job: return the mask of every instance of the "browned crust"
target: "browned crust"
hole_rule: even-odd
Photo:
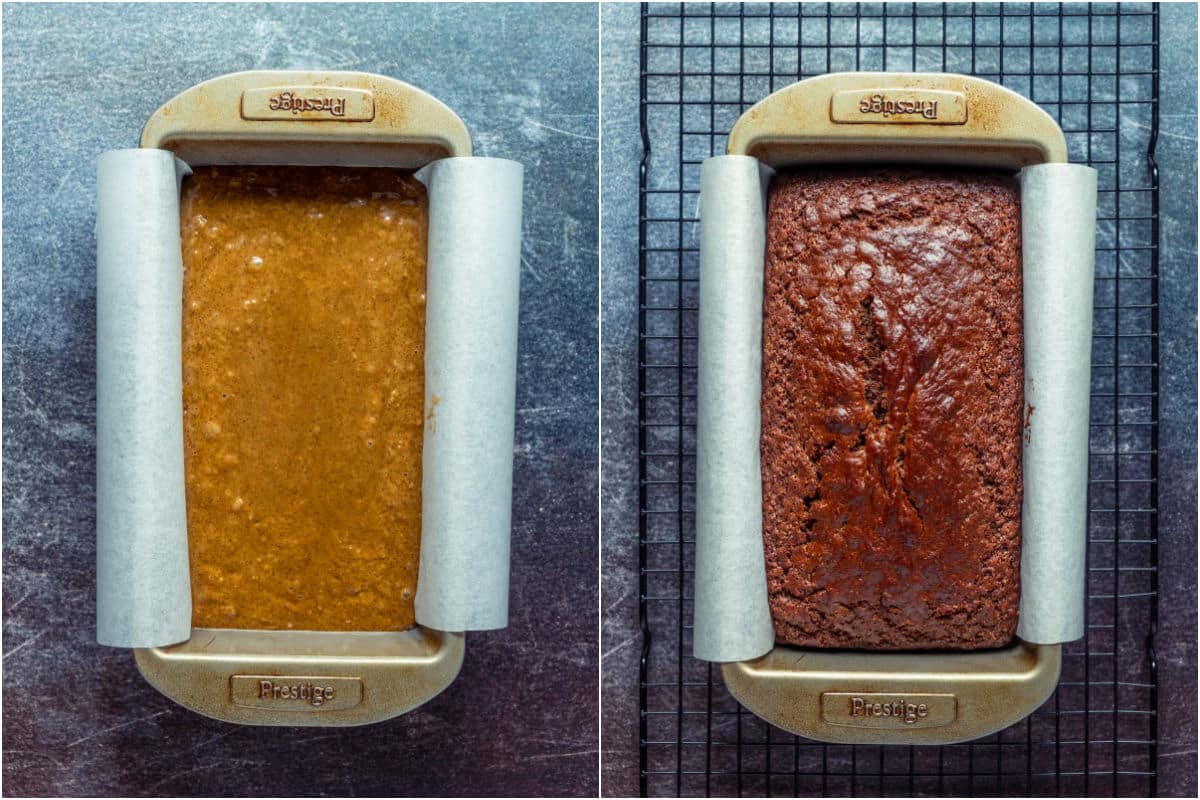
[[[886,168],[822,168],[779,174],[769,196],[763,335],[762,457],[764,537],[771,607],[778,641],[808,647],[870,649],[977,649],[1004,646],[1015,634],[1019,597],[1022,403],[1023,389],[1019,191],[1012,175],[994,171]]]

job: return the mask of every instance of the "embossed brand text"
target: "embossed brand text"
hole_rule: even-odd
[[[258,699],[285,700],[302,700],[315,707],[318,707],[335,698],[335,690],[333,686],[317,686],[310,682],[299,684],[278,683],[270,680],[258,680]]]
[[[879,114],[886,118],[895,115],[906,115],[910,114],[919,115],[926,120],[936,120],[938,115],[938,101],[934,100],[917,101],[913,100],[893,100],[882,94],[875,94],[860,100],[858,107],[859,112],[863,114]]]
[[[893,717],[901,719],[905,724],[914,724],[920,719],[926,718],[930,712],[926,703],[912,703],[905,700],[890,702],[876,702],[867,700],[861,697],[851,697],[850,702],[850,717]]]
[[[346,97],[302,97],[289,91],[272,96],[269,101],[269,109],[274,110],[290,111],[294,115],[306,112],[323,112],[335,117],[341,117],[345,115],[346,109]]]

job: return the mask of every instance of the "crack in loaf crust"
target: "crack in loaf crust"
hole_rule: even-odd
[[[778,642],[810,647],[870,649],[978,649],[1005,646],[1016,633],[1019,587],[1023,384],[1019,191],[1013,175],[985,171],[893,168],[834,168],[780,173],[769,193],[764,295],[762,429],[763,524],[770,602]]]

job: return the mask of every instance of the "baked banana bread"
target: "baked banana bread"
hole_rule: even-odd
[[[763,329],[762,460],[764,534],[770,602],[778,642],[807,647],[881,650],[978,649],[1005,646],[1014,635],[1018,617],[1023,407],[1022,296],[1019,191],[1014,175],[1002,172],[894,167],[836,167],[779,173],[769,191]]]

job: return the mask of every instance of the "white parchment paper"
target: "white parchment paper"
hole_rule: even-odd
[[[430,628],[452,631],[495,629],[507,625],[518,302],[523,171],[517,162],[485,158],[449,158],[432,163],[417,173],[430,190],[425,368],[426,422],[423,451],[422,541],[415,608],[417,621]]]
[[[104,153],[98,161],[97,255],[97,640],[102,644],[123,647],[164,646],[189,639],[191,627],[191,600],[188,561],[183,451],[181,341],[182,266],[179,225],[179,187],[188,168],[168,151],[134,149]]]
[[[765,251],[765,195],[768,179],[752,156],[720,156],[707,159],[702,166],[696,517],[697,521],[694,656],[707,661],[735,661],[760,657],[775,645],[768,602],[762,537],[760,447],[762,279]],[[1095,170],[1077,165],[1032,165],[1021,172],[1026,403],[1033,406],[1024,446],[1024,500],[1022,520],[1022,588],[1018,636],[1031,643],[1050,644],[1075,640],[1084,633],[1088,412],[1096,191]]]
[[[1083,636],[1086,595],[1086,546],[1089,409],[1097,181],[1095,169],[1070,163],[1029,166],[1020,172],[1023,254],[1026,432],[1023,451],[1021,594],[1018,636],[1028,642],[1047,644],[1072,641]]]
[[[97,641],[122,648],[164,646],[189,639],[192,613],[187,543],[182,424],[182,272],[178,189],[189,168],[166,150],[139,149],[104,153],[99,160],[97,224],[98,267],[97,314]],[[429,189],[426,346],[426,427],[423,451],[423,522],[416,613],[418,623],[438,630],[459,631],[505,627],[507,616],[518,299],[523,173],[517,162],[482,158],[454,158],[432,163],[417,175]]]
[[[697,658],[713,661],[737,661],[759,657],[773,648],[774,631],[769,610],[762,535],[760,456],[763,274],[765,239],[765,194],[770,178],[754,157],[726,156],[708,159],[702,164],[700,222],[700,298],[699,305],[695,608],[694,653]]]

